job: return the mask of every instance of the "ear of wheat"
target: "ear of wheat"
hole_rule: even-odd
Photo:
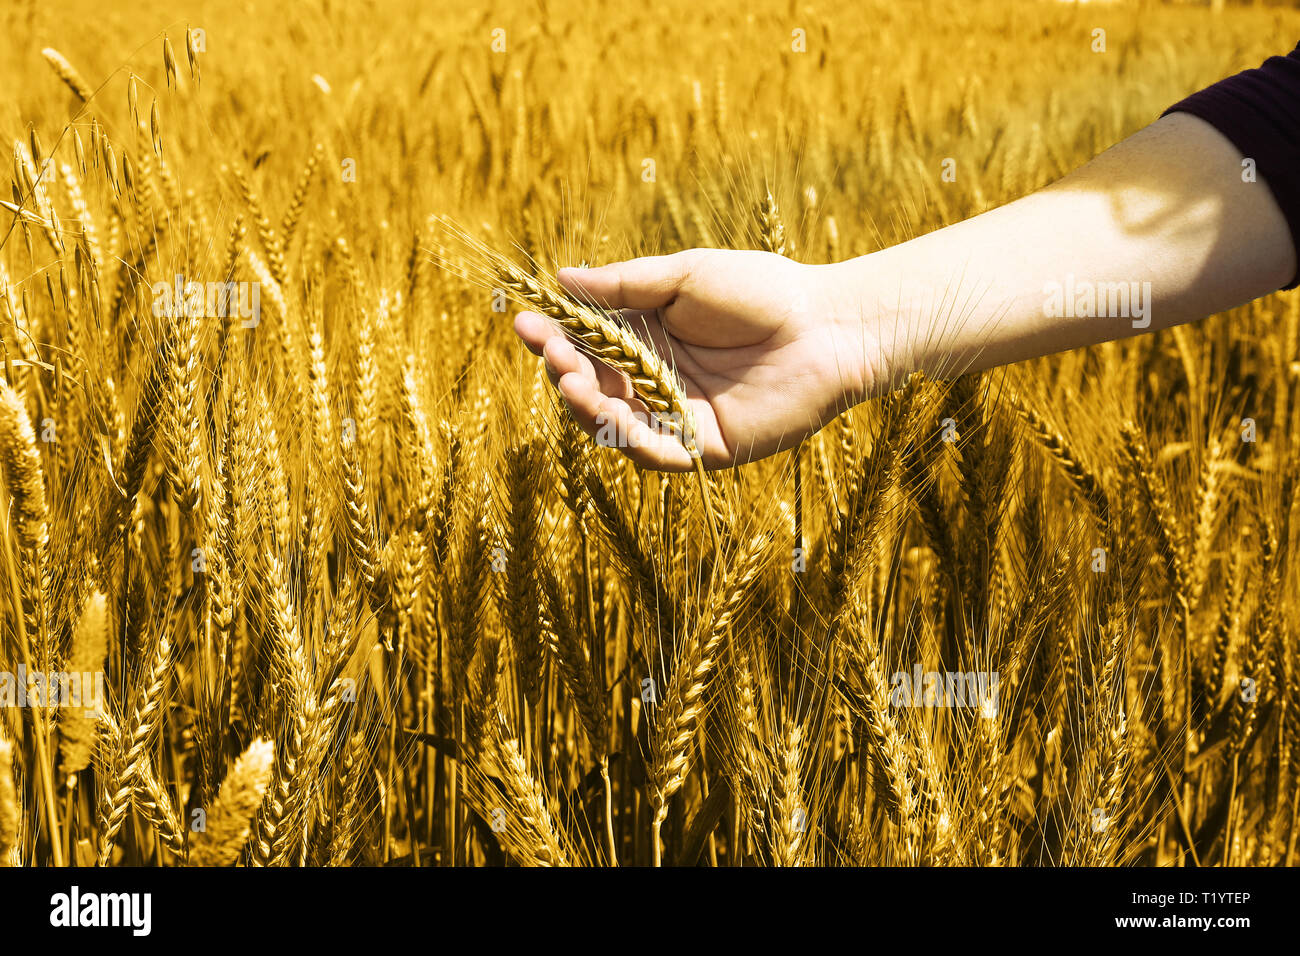
[[[237,861],[249,837],[252,817],[261,803],[271,780],[274,761],[274,746],[270,740],[261,738],[252,742],[231,767],[210,810],[205,813],[205,825],[201,835],[195,838],[190,851],[189,864],[196,866],[229,866]]]
[[[677,374],[653,348],[615,317],[568,295],[549,289],[528,273],[513,264],[503,263],[499,268],[498,276],[504,287],[526,304],[552,319],[593,357],[626,375],[636,395],[654,412],[664,416],[664,423],[678,433],[686,449],[696,455],[695,435],[696,429],[695,418]]]

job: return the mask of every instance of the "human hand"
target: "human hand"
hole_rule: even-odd
[[[877,359],[875,340],[864,324],[860,310],[840,293],[828,266],[805,265],[768,252],[694,249],[670,255],[635,259],[594,268],[560,270],[559,281],[569,292],[604,308],[621,310],[630,327],[649,341],[679,372],[696,419],[695,437],[704,466],[715,469],[759,459],[794,446],[868,393]],[[626,438],[620,449],[642,467],[682,472],[694,466],[691,457],[673,432],[652,428],[626,377],[581,353],[547,317],[527,310],[516,317],[515,331],[534,354],[544,357],[552,383],[556,385],[579,425],[592,436],[606,429]]]

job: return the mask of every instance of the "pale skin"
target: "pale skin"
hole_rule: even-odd
[[[809,265],[764,252],[698,249],[583,269],[561,269],[563,286],[623,315],[677,366],[697,418],[696,437],[705,468],[730,467],[793,447],[851,405],[896,385],[914,369],[945,375],[990,368],[1139,333],[1129,318],[1065,317],[1045,307],[1045,288],[1068,281],[1151,283],[1148,332],[1202,318],[1275,291],[1293,279],[1297,254],[1287,222],[1262,176],[1243,178],[1243,156],[1218,130],[1194,116],[1176,113],[1160,119],[1048,187],[996,209],[878,252],[836,264]],[[540,357],[577,423],[590,434],[612,426],[630,439],[621,450],[644,468],[673,471],[690,470],[694,461],[671,432],[651,429],[625,377],[583,356],[548,319],[534,312],[521,312],[514,329],[530,350]]]

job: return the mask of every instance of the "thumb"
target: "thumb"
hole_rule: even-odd
[[[609,309],[652,309],[661,307],[671,302],[689,276],[696,250],[687,250],[669,255],[644,257],[593,268],[562,268],[557,275],[560,283],[571,293]]]

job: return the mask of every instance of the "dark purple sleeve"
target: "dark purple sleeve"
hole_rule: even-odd
[[[1259,68],[1246,70],[1195,93],[1166,110],[1164,115],[1177,111],[1189,113],[1209,122],[1236,146],[1243,156],[1254,160],[1256,171],[1271,191],[1286,219],[1300,257],[1300,48],[1299,44],[1288,56],[1271,56]],[[1299,266],[1297,274],[1285,288],[1294,288],[1300,281]]]

